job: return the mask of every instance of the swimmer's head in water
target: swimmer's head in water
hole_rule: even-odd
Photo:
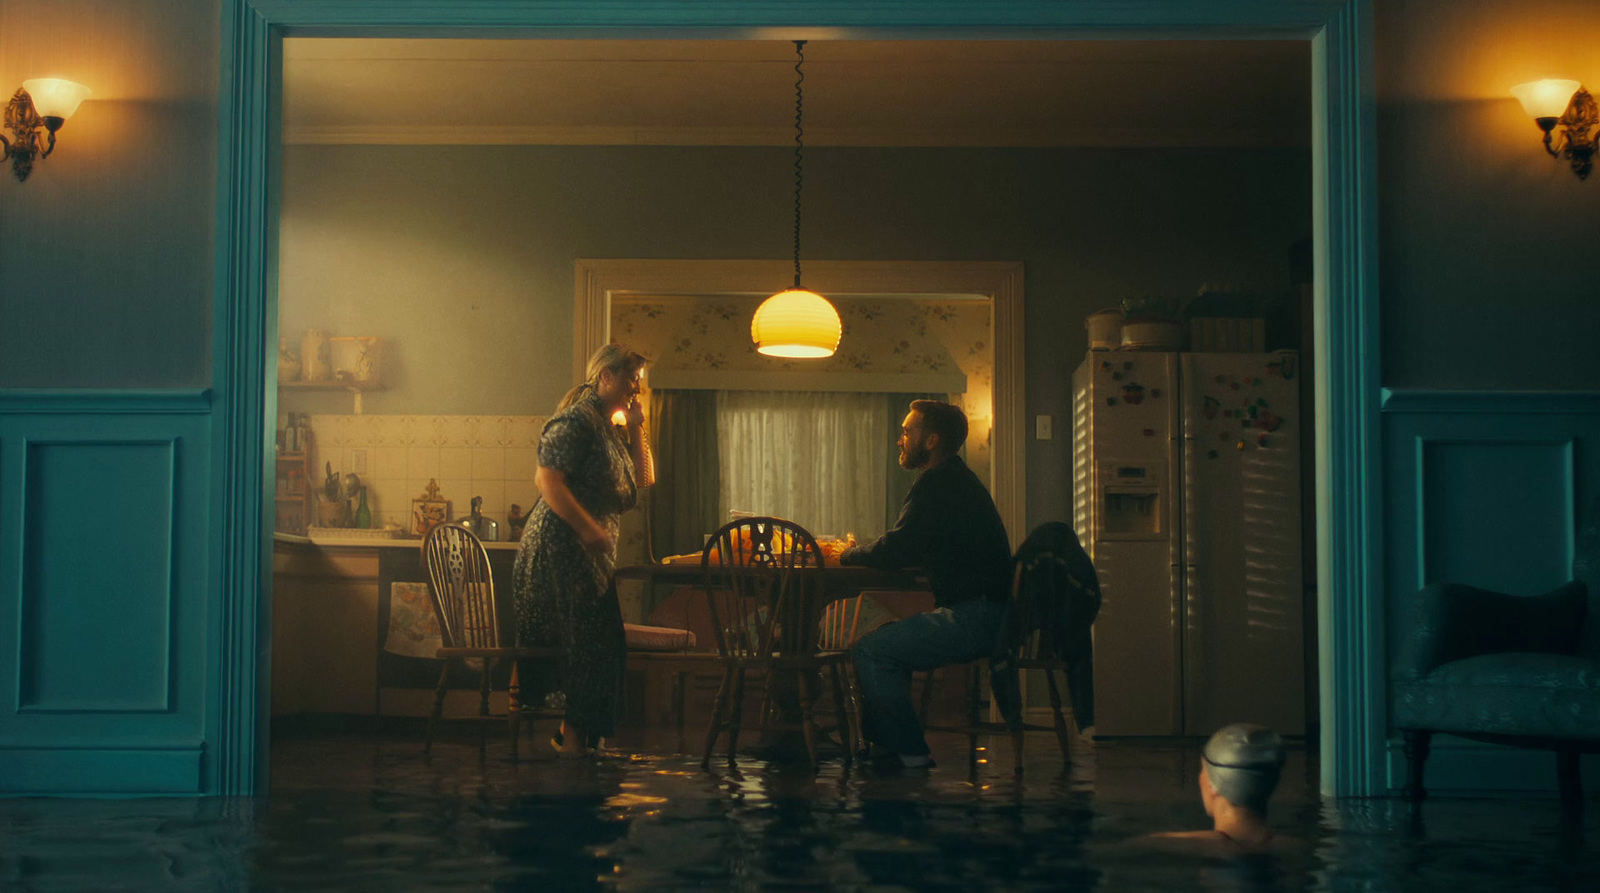
[[[1231,803],[1264,815],[1268,801],[1276,786],[1285,758],[1283,742],[1278,733],[1265,727],[1246,723],[1238,723],[1221,728],[1207,742],[1202,753],[1202,763],[1205,776],[1216,793]]]

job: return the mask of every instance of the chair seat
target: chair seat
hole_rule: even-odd
[[[813,668],[837,662],[843,662],[849,660],[849,653],[845,651],[820,651],[810,655],[733,656],[720,658],[724,664],[748,669],[757,668],[802,669]]]
[[[436,657],[440,659],[448,658],[471,657],[489,658],[544,659],[562,657],[565,653],[564,649],[548,647],[442,647],[437,650]]]
[[[1418,682],[1395,684],[1395,726],[1444,732],[1463,732],[1567,738],[1600,738],[1600,662],[1571,655],[1524,652],[1502,652],[1453,661],[1435,668]]]
[[[631,651],[687,651],[696,647],[697,638],[694,632],[686,629],[625,623],[624,628],[626,648]]]

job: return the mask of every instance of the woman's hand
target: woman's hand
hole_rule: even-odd
[[[627,426],[631,430],[638,430],[643,426],[644,417],[642,406],[635,394],[623,410]]]
[[[614,551],[616,544],[615,537],[605,528],[598,526],[581,540],[585,549],[592,552],[607,553]]]

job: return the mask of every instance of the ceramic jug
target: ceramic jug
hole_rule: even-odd
[[[307,329],[303,337],[301,347],[302,376],[305,381],[323,381],[328,379],[330,371],[330,351],[325,330],[320,329]]]

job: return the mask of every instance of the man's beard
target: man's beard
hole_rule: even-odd
[[[901,450],[899,461],[900,467],[910,470],[919,469],[926,465],[932,454],[922,445],[908,445]]]

